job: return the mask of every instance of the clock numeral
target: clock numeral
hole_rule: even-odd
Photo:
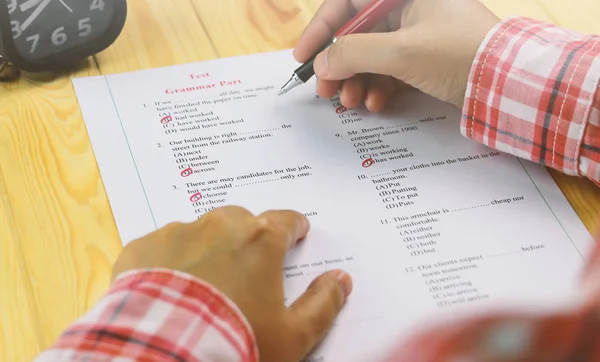
[[[39,41],[40,36],[39,34],[35,34],[37,35],[30,36],[26,38],[27,41],[32,43],[30,51],[30,54],[34,53],[36,48]]]
[[[57,46],[64,44],[67,40],[67,36],[64,32],[65,28],[63,27],[59,27],[52,33],[51,38],[53,44]]]
[[[12,21],[11,22],[13,35],[13,39],[16,39],[22,35],[22,32],[19,21],[14,20]]]
[[[26,0],[19,5],[21,12],[26,12],[32,8],[40,4],[40,0]]]
[[[17,6],[17,0],[8,0],[8,6],[9,14],[11,14],[16,10]]]
[[[88,36],[92,31],[92,26],[89,24],[90,18],[88,17],[80,20],[79,21],[79,36],[82,37]]]
[[[105,4],[104,0],[93,0],[91,6],[90,5],[90,10],[93,10],[98,9],[99,11],[103,11]]]

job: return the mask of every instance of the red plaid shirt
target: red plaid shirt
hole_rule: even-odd
[[[493,148],[552,167],[567,174],[587,177],[600,186],[600,90],[600,37],[583,35],[548,24],[523,18],[511,18],[499,24],[484,40],[473,66],[468,85],[461,130],[464,135]],[[258,361],[258,353],[251,328],[235,305],[211,286],[184,274],[163,270],[134,271],[119,277],[105,297],[90,311],[68,328],[55,344],[41,354],[37,361],[168,361]],[[457,361],[505,362],[528,361],[600,361],[600,244],[589,261],[585,281],[588,291],[578,309],[550,315],[492,315],[488,317],[462,321],[460,325],[446,325],[423,333],[391,353],[390,361],[425,362]]]

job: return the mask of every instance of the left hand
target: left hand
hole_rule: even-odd
[[[125,247],[114,266],[113,277],[128,270],[151,268],[166,268],[185,272],[209,283],[226,295],[234,302],[246,317],[256,336],[261,362],[274,362],[297,361],[305,357],[330,329],[352,288],[350,276],[342,271],[330,271],[316,278],[301,297],[288,308],[284,305],[283,273],[285,253],[309,232],[309,222],[305,216],[295,211],[268,211],[256,216],[241,207],[227,206],[212,211],[190,224],[174,223],[130,243]]]

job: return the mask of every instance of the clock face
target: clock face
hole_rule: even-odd
[[[13,37],[16,49],[23,58],[31,61],[45,58],[77,47],[100,38],[110,26],[113,17],[114,7],[114,0],[0,0],[7,2]]]

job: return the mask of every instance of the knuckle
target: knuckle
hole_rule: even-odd
[[[207,213],[201,218],[205,223],[212,224],[221,225],[223,226],[232,223],[238,222],[240,217],[245,217],[252,216],[250,212],[243,207],[231,205],[218,208]]]
[[[251,215],[250,214],[250,213],[246,208],[236,205],[226,205],[228,206],[223,206],[213,211],[216,211],[228,213],[245,214]]]
[[[160,244],[167,242],[169,244],[173,242],[180,242],[186,240],[187,229],[188,225],[181,222],[171,222],[163,226],[156,238],[152,238]]]
[[[222,216],[226,216],[230,218],[239,215],[250,215],[250,212],[246,209],[240,206],[234,205],[226,205],[228,206],[223,206],[209,212],[207,215],[210,214]]]
[[[164,226],[163,227],[163,231],[167,233],[174,232],[178,231],[180,229],[185,225],[181,222],[173,221],[175,222],[170,222]]]
[[[209,212],[202,216],[201,221],[205,221],[203,222],[209,224],[221,223],[225,221],[227,221],[228,217],[227,218],[227,213],[220,209],[216,209]]]
[[[147,247],[148,243],[156,243],[160,244],[165,241],[172,241],[176,235],[181,234],[185,230],[188,225],[182,222],[173,221],[166,224],[160,228],[148,234],[129,243],[124,249],[124,251],[133,248],[143,248]]]
[[[273,246],[282,246],[281,239],[287,236],[285,231],[280,227],[278,226],[268,218],[261,217],[257,218],[252,230],[250,239],[253,241],[260,241],[268,245]]]

